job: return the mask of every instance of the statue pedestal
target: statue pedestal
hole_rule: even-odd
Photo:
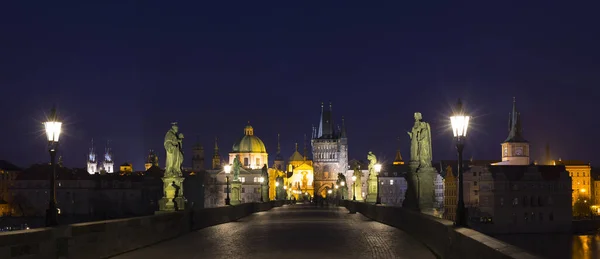
[[[230,197],[230,204],[232,205],[236,205],[241,204],[241,188],[242,183],[238,180],[233,180],[230,185],[231,190]]]
[[[269,196],[269,187],[270,186],[264,185],[260,188],[262,188],[261,191],[262,198],[263,202],[268,202],[270,201]]]
[[[417,161],[410,161],[409,164],[410,171],[406,174],[405,179],[407,183],[407,190],[405,194],[405,198],[402,205],[403,208],[414,210],[418,210],[419,208],[418,193],[419,187],[419,179],[417,173],[419,162]]]
[[[434,183],[435,178],[437,175],[435,168],[431,167],[425,168],[420,168],[418,172],[419,186],[419,190],[418,194],[419,200],[419,208],[421,212],[425,214],[434,215],[435,188]]]
[[[175,176],[173,177],[163,177],[163,197],[159,201],[159,211],[168,211],[185,210],[185,199],[183,195],[183,184],[184,178],[182,177]]]
[[[368,181],[367,179],[368,187],[368,191],[366,199],[366,202],[371,203],[375,203],[377,199],[377,192],[378,184],[377,177],[373,174],[374,175],[370,175]]]

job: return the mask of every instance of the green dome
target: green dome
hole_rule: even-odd
[[[232,149],[232,153],[266,153],[266,149],[264,144],[262,140],[254,135],[252,126],[249,125],[244,128],[245,135],[237,142],[233,145]]]

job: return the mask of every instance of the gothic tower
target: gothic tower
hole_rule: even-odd
[[[513,102],[512,111],[509,115],[509,129],[508,127],[509,134],[506,140],[501,144],[502,148],[502,162],[498,164],[513,165],[530,165],[530,152],[529,145],[528,141],[523,138],[522,133],[522,122],[520,117],[520,113],[517,111],[516,104],[516,100],[513,96]]]
[[[329,110],[325,111],[322,103],[321,106],[321,115],[318,129],[313,128],[313,133],[311,141],[314,170],[314,185],[315,195],[320,195],[325,196],[328,189],[334,188],[338,173],[345,173],[348,166],[348,146],[345,125],[345,121],[342,119],[342,129],[335,131],[332,114],[332,106],[330,102]]]
[[[198,171],[204,170],[204,149],[202,145],[198,142],[193,146],[192,151],[193,156],[192,161],[192,170],[197,172]]]
[[[217,141],[218,139],[215,137],[214,153],[212,159],[212,169],[220,169],[221,167],[221,158],[219,154],[219,151]]]
[[[280,134],[277,134],[277,153],[275,158],[273,167],[281,171],[285,170],[285,166],[283,158],[281,155],[280,140]]]
[[[109,142],[107,142],[107,145],[105,149],[104,159],[103,164],[103,168],[106,173],[113,173],[114,171],[114,163],[112,155],[112,153],[109,146]]]
[[[89,150],[87,161],[87,170],[89,174],[94,174],[99,171],[97,166],[98,165],[95,151],[93,143],[93,138],[92,140],[92,145],[90,149]]]

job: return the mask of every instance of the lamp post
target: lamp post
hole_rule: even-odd
[[[345,185],[345,181],[343,181],[340,183],[342,187],[342,192],[341,199],[344,200],[344,195]]]
[[[356,201],[356,197],[355,194],[356,190],[355,189],[356,185],[356,181],[357,177],[356,176],[352,176],[353,186],[353,201]]]
[[[47,137],[52,169],[52,175],[50,181],[49,206],[46,212],[46,226],[54,226],[58,225],[58,212],[56,198],[56,163],[55,161],[59,138],[61,131],[62,122],[58,122],[56,114],[56,109],[52,108],[50,115],[47,121],[43,123],[44,125]]]
[[[380,185],[379,174],[381,170],[381,164],[377,164],[373,166],[377,174],[377,191],[376,204],[381,204],[380,192],[380,188],[382,188],[378,185]]]
[[[275,200],[278,200],[278,191],[279,183],[276,179],[275,187],[276,185],[275,194]]]
[[[263,189],[264,177],[260,177],[259,180],[261,189],[260,187],[260,201],[261,203],[264,202],[263,193]]]
[[[459,98],[457,105],[454,115],[450,117],[453,134],[456,141],[456,147],[458,154],[458,198],[456,214],[456,226],[466,226],[466,222],[465,207],[463,197],[463,151],[465,143],[464,142],[466,135],[469,123],[470,116],[466,116],[463,109],[461,100]]]
[[[225,205],[231,205],[230,202],[230,197],[229,195],[230,191],[229,184],[229,175],[231,171],[231,165],[226,165],[225,164],[224,169],[226,176],[226,194]]]

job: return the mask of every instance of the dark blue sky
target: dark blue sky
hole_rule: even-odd
[[[272,160],[275,156],[277,132],[281,133],[283,156],[289,157],[296,142],[302,142],[303,134],[310,135],[311,125],[318,124],[320,101],[333,101],[334,117],[345,116],[348,130],[350,158],[363,159],[370,149],[388,162],[392,161],[400,135],[403,155],[408,158],[408,131],[413,123],[412,113],[419,110],[432,126],[434,160],[455,158],[451,135],[446,129],[451,106],[461,96],[474,117],[465,156],[477,159],[499,159],[501,143],[507,136],[508,112],[514,95],[522,113],[524,136],[530,141],[534,159],[540,159],[547,142],[553,154],[566,159],[600,161],[597,146],[600,142],[598,104],[600,97],[600,44],[598,6],[554,4],[544,1],[509,1],[494,6],[480,1],[456,3],[385,3],[339,1],[306,3],[302,1],[194,1],[177,3],[152,1],[78,2],[16,1],[0,4],[0,139],[0,157],[22,166],[48,160],[40,123],[53,104],[57,105],[66,125],[61,150],[66,166],[84,167],[90,140],[94,138],[100,150],[110,138],[117,165],[129,160],[141,170],[148,148],[159,150],[160,160],[164,162],[163,138],[172,121],[178,121],[186,139],[187,154],[198,136],[206,149],[207,161],[212,154],[212,139],[220,137],[221,155],[225,157],[249,120],[266,145]]]

